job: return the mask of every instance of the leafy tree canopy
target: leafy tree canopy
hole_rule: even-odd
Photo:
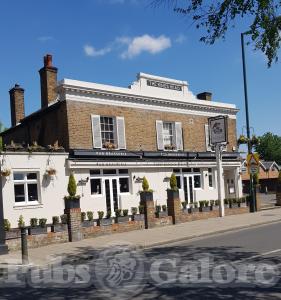
[[[163,4],[167,4],[177,13],[190,18],[197,28],[202,28],[206,29],[206,34],[199,39],[208,44],[213,44],[218,38],[224,38],[229,27],[234,27],[234,21],[240,18],[248,17],[247,21],[250,20],[249,28],[246,30],[249,35],[256,50],[261,50],[267,56],[269,68],[273,62],[278,60],[277,52],[280,44],[281,15],[280,17],[281,2],[272,0],[229,0],[221,1],[199,0],[152,0],[152,5],[157,6]]]
[[[278,163],[277,164],[281,165],[281,137],[273,134],[269,132],[260,137],[260,143],[256,146],[255,147],[256,152],[258,152],[261,158],[265,160],[271,161],[275,161]]]

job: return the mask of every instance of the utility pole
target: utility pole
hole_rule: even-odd
[[[250,126],[249,118],[248,97],[247,84],[246,63],[245,57],[244,40],[244,35],[250,34],[249,30],[248,32],[241,33],[241,42],[242,52],[243,72],[244,90],[245,104],[246,124],[247,137],[248,153],[248,154],[252,154],[252,147],[251,143]],[[253,188],[253,176],[254,175],[250,174],[250,192],[249,190],[250,198],[250,212],[254,212],[256,211],[255,198],[255,194]]]

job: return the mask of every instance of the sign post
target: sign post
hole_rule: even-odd
[[[256,153],[252,153],[247,155],[247,162],[248,172],[250,176],[250,210],[251,212],[255,212],[257,207],[256,200],[256,195],[255,195],[253,179],[255,174],[259,174],[259,155]]]
[[[224,181],[223,177],[222,156],[222,148],[223,144],[227,144],[228,140],[227,139],[228,136],[227,131],[228,126],[227,125],[227,117],[223,116],[213,117],[208,119],[209,129],[209,137],[210,145],[215,146],[216,155],[217,173],[217,181],[218,193],[219,207],[220,217],[224,217],[225,213],[224,208]]]

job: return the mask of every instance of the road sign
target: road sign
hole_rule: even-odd
[[[227,117],[225,116],[216,116],[218,117],[213,117],[208,119],[209,128],[210,142],[211,145],[214,145],[228,142],[227,137],[228,137],[227,130],[228,126],[227,125]]]
[[[248,154],[247,156],[247,160],[248,172],[253,175],[254,174],[258,174],[259,172],[259,156],[256,152],[255,154]]]

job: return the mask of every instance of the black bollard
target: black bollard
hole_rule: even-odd
[[[28,258],[28,251],[27,242],[26,229],[25,227],[21,227],[21,245],[22,259],[22,263],[23,265],[27,265],[29,263]]]

